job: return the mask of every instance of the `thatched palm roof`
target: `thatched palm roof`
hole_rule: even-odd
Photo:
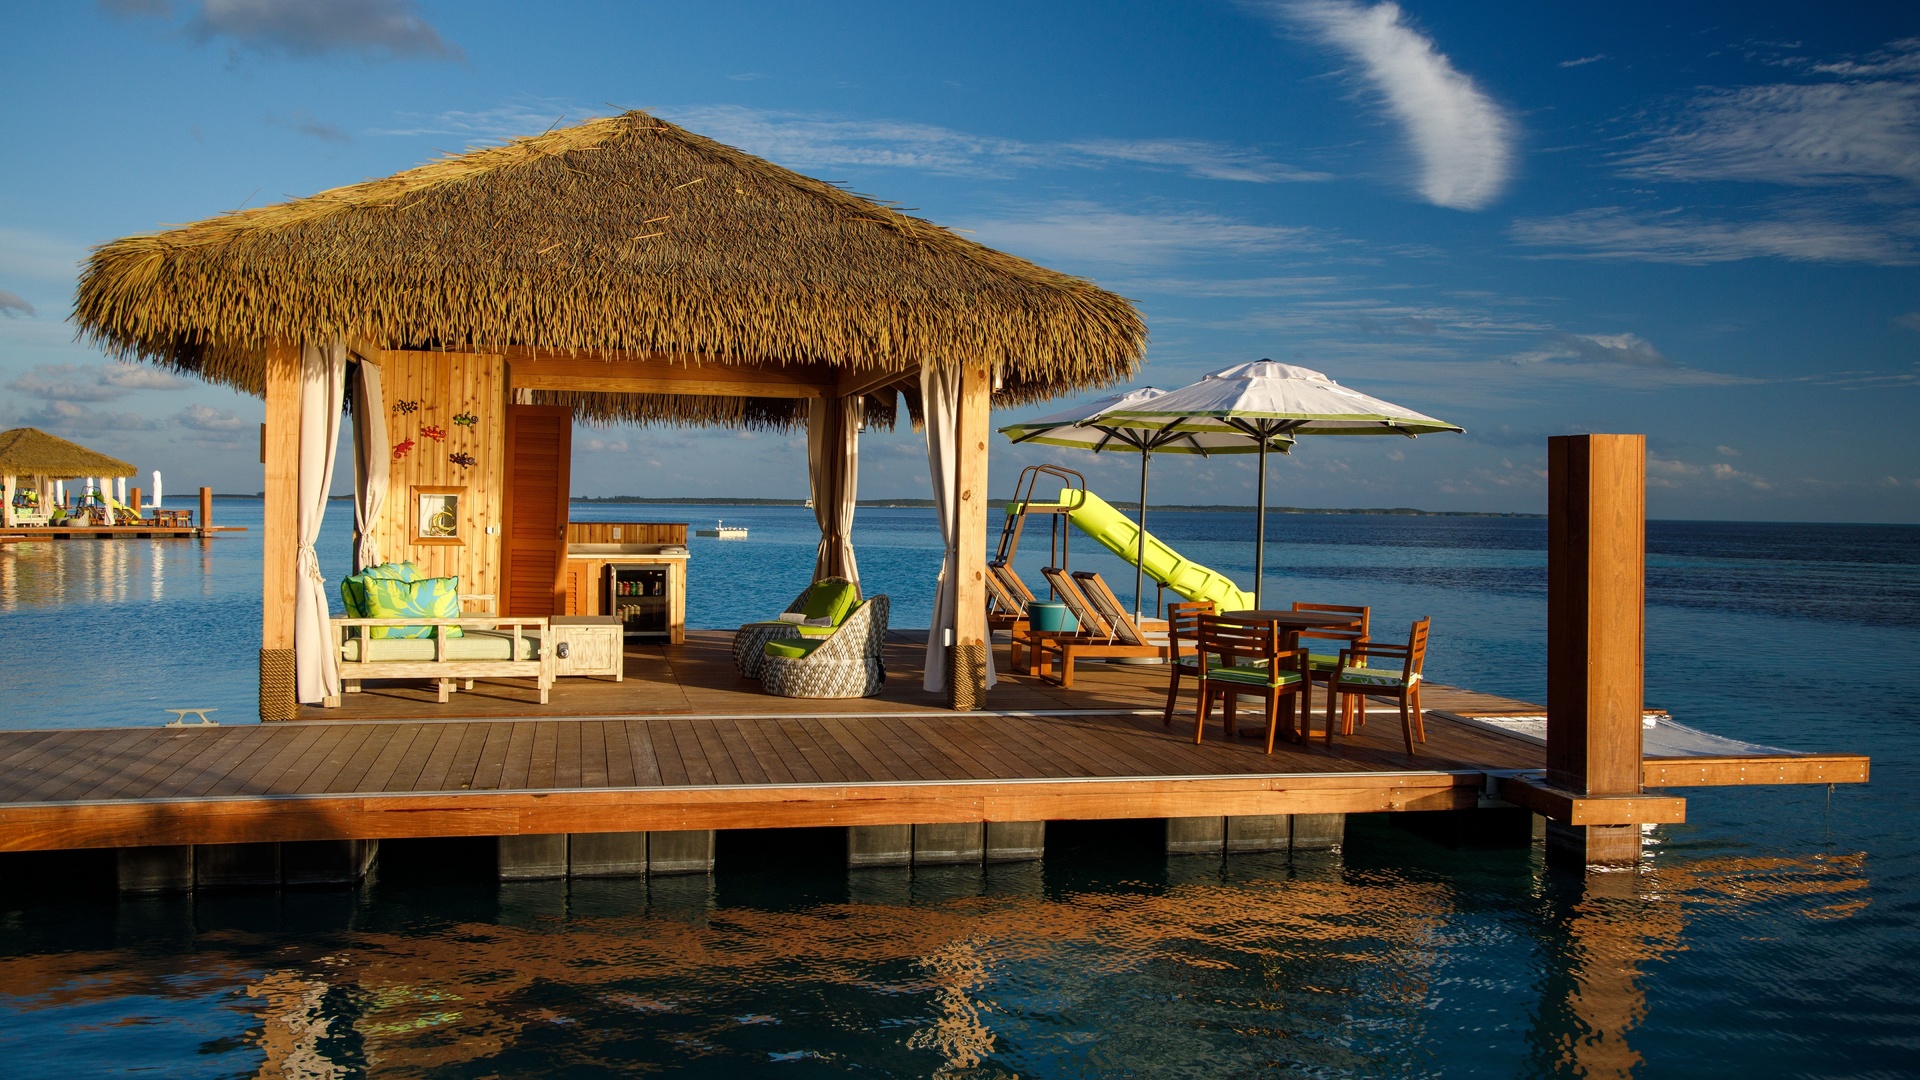
[[[118,477],[134,475],[138,471],[133,465],[29,426],[0,432],[0,475],[61,477]]]
[[[142,358],[258,394],[263,387],[261,347],[268,340],[328,339],[339,333],[388,348],[528,346],[533,348],[698,354],[723,363],[824,363],[859,368],[914,370],[925,357],[991,361],[1002,374],[1002,404],[1022,403],[1129,378],[1145,350],[1145,325],[1129,302],[1086,281],[1041,267],[636,111],[456,155],[389,177],[101,246],[89,257],[74,312],[83,333],[117,356]],[[714,421],[714,401],[689,411],[659,400],[580,406],[585,417]],[[792,414],[795,402],[754,398],[721,411],[776,422]]]

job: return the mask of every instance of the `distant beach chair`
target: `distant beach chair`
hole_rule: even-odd
[[[1042,571],[1055,593],[1079,622],[1080,630],[1072,634],[1031,633],[1035,653],[1032,668],[1044,677],[1050,658],[1057,659],[1059,674],[1055,680],[1064,688],[1072,688],[1075,663],[1081,659],[1097,659],[1165,656],[1166,645],[1153,643],[1121,609],[1117,620],[1109,620],[1087,596],[1076,577],[1059,568],[1047,567]],[[1096,588],[1105,588],[1095,573]]]

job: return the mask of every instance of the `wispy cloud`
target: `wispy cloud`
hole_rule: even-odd
[[[597,113],[592,107],[550,99],[531,99],[484,110],[450,110],[432,114],[403,112],[397,114],[394,126],[369,130],[369,135],[407,137],[430,136],[454,136],[465,140],[496,141],[537,134],[564,123],[581,121]]]
[[[1436,205],[1465,210],[1483,209],[1498,197],[1512,175],[1515,126],[1503,108],[1439,51],[1432,39],[1411,26],[1398,5],[1389,1],[1368,7],[1348,0],[1311,0],[1277,3],[1271,1],[1248,5],[1279,20],[1305,26],[1360,65],[1361,71],[1402,129],[1420,166],[1417,187],[1423,198]]]
[[[1609,59],[1609,54],[1598,53],[1592,55],[1564,61],[1558,63],[1559,68],[1576,68]]]
[[[31,316],[36,315],[36,309],[32,304],[20,296],[10,291],[0,290],[0,316],[12,317]]]
[[[1896,317],[1893,321],[1898,325],[1916,332],[1920,332],[1920,311],[1911,311]]]
[[[267,124],[285,128],[303,136],[325,142],[344,145],[352,141],[351,136],[342,128],[335,124],[320,120],[304,109],[298,109],[284,116],[271,114],[266,119]]]
[[[1631,367],[1669,369],[1677,366],[1649,342],[1632,333],[1614,334],[1559,334],[1544,348],[1516,357],[1518,362],[1531,363],[1562,359],[1573,359],[1590,362],[1616,364]]]
[[[1920,82],[1873,79],[1804,84],[1779,84],[1702,91],[1644,144],[1621,159],[1628,174],[1641,178],[1672,181],[1732,180],[1796,186],[1815,186],[1862,179],[1920,183]]]
[[[1198,139],[1130,139],[1096,138],[1045,143],[970,133],[936,125],[822,113],[755,109],[728,104],[657,109],[663,117],[744,150],[796,169],[830,167],[903,168],[950,175],[1005,177],[1030,169],[1096,168],[1119,162],[1177,171],[1193,178],[1258,183],[1325,180],[1331,175],[1277,162],[1256,151]]]
[[[1908,212],[1882,222],[1847,220],[1832,212],[1788,207],[1756,219],[1705,218],[1680,209],[1648,214],[1619,207],[1602,207],[1556,217],[1516,220],[1509,233],[1520,245],[1557,250],[1542,252],[1546,257],[1615,259],[1700,265],[1766,257],[1797,261],[1902,266],[1920,264],[1920,219]]]
[[[356,54],[371,58],[464,60],[462,50],[446,40],[419,12],[412,0],[203,0],[188,24],[188,32],[203,42],[222,38],[244,49],[298,56],[316,56],[334,53]]]
[[[1084,202],[1066,202],[1042,206],[1003,217],[969,222],[970,228],[982,241],[1036,259],[1139,266],[1185,262],[1189,260],[1263,256],[1285,251],[1311,251],[1325,247],[1325,237],[1313,229],[1248,223],[1205,211],[1171,211],[1160,213],[1133,213]]]
[[[53,402],[96,402],[118,399],[140,390],[176,390],[188,388],[191,384],[177,376],[150,366],[114,363],[102,365],[45,364],[36,366],[9,383],[7,389],[23,396]]]

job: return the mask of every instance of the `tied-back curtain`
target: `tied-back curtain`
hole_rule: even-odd
[[[304,344],[301,357],[299,454],[297,522],[299,541],[294,632],[297,698],[301,703],[317,703],[340,692],[338,658],[330,647],[326,582],[320,568],[316,547],[329,494],[343,409],[346,345],[338,339],[325,346]]]
[[[851,534],[857,499],[858,441],[865,401],[859,397],[815,398],[810,404],[808,428],[808,455],[811,497],[821,536],[817,554],[814,580],[839,576],[858,585],[859,578]]]
[[[355,536],[354,570],[358,572],[383,561],[374,535],[388,490],[391,450],[381,386],[381,371],[378,365],[361,358],[354,366],[355,380],[353,427],[355,498]]]

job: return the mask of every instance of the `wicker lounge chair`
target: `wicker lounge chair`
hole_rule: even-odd
[[[768,641],[805,636],[800,623],[780,620],[768,620],[743,624],[736,633],[732,646],[732,658],[742,677],[759,678],[765,645]],[[806,611],[817,590],[828,587],[853,585],[856,603],[859,595],[857,585],[843,578],[833,577],[816,581],[803,590],[785,610],[786,614],[800,614]]]
[[[826,638],[769,641],[763,646],[764,654],[759,670],[763,688],[772,695],[799,698],[851,698],[877,695],[885,683],[883,648],[889,616],[889,597],[880,594],[861,604]]]

